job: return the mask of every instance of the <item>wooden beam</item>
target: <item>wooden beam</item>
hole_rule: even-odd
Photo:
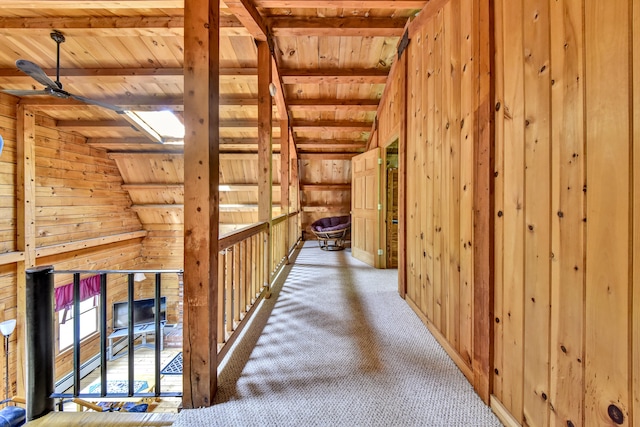
[[[259,41],[266,41],[268,33],[267,27],[261,15],[251,1],[245,0],[225,0],[225,3],[231,13],[233,13],[242,24],[254,38]]]
[[[2,8],[7,9],[11,8],[32,9],[146,9],[182,9],[184,6],[184,0],[131,0],[127,1],[95,0],[81,0],[71,2],[67,0],[2,0]]]
[[[279,68],[275,58],[272,53],[272,82],[275,86],[276,90],[276,93],[274,97],[274,101],[277,107],[278,114],[281,120],[288,120],[288,112],[287,103],[285,99],[284,92],[283,83],[280,74]]]
[[[272,253],[271,236],[270,232],[272,215],[272,169],[273,165],[272,142],[272,118],[271,97],[269,88],[272,78],[272,59],[269,44],[265,41],[257,41],[258,55],[258,169],[258,221],[269,222],[269,228],[267,232],[267,243],[265,249],[263,270],[266,292],[270,297],[270,271]]]
[[[56,127],[61,128],[71,128],[74,130],[93,130],[93,131],[102,129],[105,130],[112,130],[118,128],[130,128],[134,127],[130,123],[123,119],[121,120],[60,120],[56,122]]]
[[[320,36],[345,36],[368,37],[400,37],[403,33],[407,18],[383,18],[361,17],[339,17],[323,18],[309,17],[305,18],[291,17],[275,17],[269,19],[269,25],[274,36],[279,37]]]
[[[345,152],[356,152],[356,153],[365,151],[366,146],[365,143],[360,144],[356,145],[352,144],[342,144],[320,143],[311,143],[307,144],[298,144],[298,149],[302,152],[308,152],[311,150],[339,150]]]
[[[183,84],[184,68],[65,68],[60,70],[60,77],[63,84],[85,84],[89,83],[116,84],[120,83],[139,84]],[[257,69],[253,67],[234,68],[233,67],[221,68],[219,74],[221,78],[232,78],[236,81],[240,78],[257,79]],[[33,79],[16,68],[1,68],[0,73],[0,83],[18,83],[33,84]],[[49,76],[56,76],[56,69],[42,69]]]
[[[88,239],[53,245],[40,247],[35,251],[38,258],[56,255],[64,253],[68,253],[89,248],[97,247],[119,242],[136,239],[141,239],[147,236],[147,230],[141,230],[132,232],[124,233]]]
[[[292,123],[293,131],[327,131],[325,132],[334,131],[362,131],[366,132],[371,130],[371,122],[340,121],[332,121],[320,120],[316,121],[304,120],[297,120]]]
[[[31,110],[19,105],[16,110],[16,146],[16,201],[17,219],[16,234],[17,240],[16,250],[24,253],[24,260],[17,263],[16,274],[16,311],[18,344],[16,351],[16,381],[17,395],[25,396],[26,378],[26,342],[24,338],[26,329],[26,270],[36,265],[36,156],[36,124],[35,115]]]
[[[25,258],[25,255],[23,251],[18,251],[20,252],[12,252],[4,253],[0,254],[0,266],[21,262],[23,262]]]
[[[184,299],[183,366],[183,394],[182,405],[185,409],[212,406],[217,388],[217,366],[218,286],[218,257],[217,242],[219,234],[219,146],[216,142],[219,138],[219,12],[219,0],[191,0],[184,3],[185,10],[184,61],[185,142],[184,161],[190,166],[185,168],[184,179],[185,192],[184,217]]]
[[[326,111],[331,112],[370,111],[377,111],[379,100],[375,99],[293,99],[288,100],[288,107],[290,111],[295,112],[301,111],[310,112],[322,112]]]
[[[324,153],[299,153],[299,159],[302,160],[350,160],[359,153],[351,153],[328,152]]]
[[[300,183],[300,191],[351,191],[351,183],[343,184],[310,184]]]
[[[366,9],[364,10],[377,9],[404,9],[421,10],[429,0],[332,0],[330,3],[331,8]],[[328,3],[326,0],[254,0],[255,6],[259,8],[284,8],[301,9],[310,8],[314,9],[319,8],[328,8]]]
[[[347,68],[335,69],[281,69],[280,74],[284,84],[385,84],[388,76],[388,70],[372,68],[362,69]]]
[[[124,109],[145,111],[149,110],[153,111],[163,109],[169,109],[173,111],[183,111],[183,100],[182,96],[163,97],[147,96],[136,96],[126,95],[118,97],[92,97],[93,100],[118,106]],[[19,104],[40,109],[65,109],[73,106],[87,108],[101,108],[89,106],[85,103],[69,98],[66,99],[47,96],[41,97],[25,97],[20,99]]]
[[[329,147],[335,145],[347,145],[356,147],[365,146],[367,142],[366,140],[339,139],[331,140],[333,139],[304,138],[297,138],[296,146],[301,146],[313,144],[316,144]]]
[[[281,174],[280,178],[281,186],[281,198],[280,205],[284,209],[283,213],[288,214],[290,202],[289,198],[290,174],[290,154],[289,150],[290,146],[289,141],[288,120],[281,120],[280,123],[281,130],[280,135],[280,166],[281,164],[280,170]],[[288,244],[284,247],[289,248]]]
[[[108,16],[56,17],[55,21],[47,17],[14,18],[10,17],[0,18],[0,35],[7,36],[13,36],[27,34],[37,37],[48,37],[52,30],[56,29],[71,37],[102,37],[117,36],[121,37],[164,36],[175,36],[182,37],[184,33],[184,16],[140,16]],[[220,20],[220,34],[227,36],[250,36],[249,32],[234,15],[221,15]],[[108,9],[113,9],[114,2],[110,2]],[[4,1],[2,6],[7,7]]]

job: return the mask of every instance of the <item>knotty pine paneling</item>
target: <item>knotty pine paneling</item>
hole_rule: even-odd
[[[4,145],[0,158],[0,254],[15,251],[17,246],[15,227],[17,223],[16,186],[16,120],[15,116],[16,112],[14,104],[9,102],[8,96],[0,93],[0,135],[3,139]]]
[[[494,221],[495,321],[493,395],[520,424],[532,426],[564,426],[637,425],[640,419],[638,370],[640,331],[637,306],[640,284],[637,279],[639,242],[637,236],[640,121],[638,117],[637,72],[631,64],[638,64],[639,39],[632,16],[640,16],[637,5],[627,0],[614,4],[600,0],[518,1],[497,0],[494,9],[495,69]]]
[[[427,323],[453,351],[454,358],[469,377],[472,369],[473,351],[473,317],[472,312],[473,290],[473,180],[475,131],[473,121],[477,84],[473,79],[477,72],[473,56],[473,26],[472,1],[450,1],[411,31],[411,41],[407,50],[407,83],[406,199],[407,219],[406,228],[407,290],[406,297]],[[394,108],[396,96],[388,96],[389,109]],[[383,141],[382,130],[392,128],[386,125],[380,127]],[[404,84],[398,79],[397,85]]]

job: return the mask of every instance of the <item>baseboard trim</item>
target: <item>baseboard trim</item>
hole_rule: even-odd
[[[490,406],[492,410],[504,425],[506,427],[522,427],[522,426],[500,401],[495,395],[491,395],[490,400]]]
[[[472,368],[468,365],[437,328],[421,311],[416,303],[406,294],[405,300],[426,326],[430,332],[449,356],[471,384],[473,385],[474,377]]]

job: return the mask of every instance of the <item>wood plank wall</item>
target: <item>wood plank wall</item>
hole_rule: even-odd
[[[487,184],[489,173],[490,122],[489,115],[490,94],[488,49],[490,36],[487,3],[474,0],[441,0],[429,3],[416,19],[408,25],[409,46],[396,61],[379,110],[379,143],[384,146],[399,137],[399,156],[400,174],[407,177],[400,180],[400,249],[399,291],[417,313],[472,384],[483,400],[488,403],[490,395],[491,316],[488,302],[492,300],[491,269],[487,262],[492,245],[490,229],[482,219],[490,210],[490,192]]]
[[[400,141],[400,154],[405,150],[406,178],[405,198],[406,202],[406,299],[427,325],[468,378],[473,382],[473,245],[473,194],[474,149],[477,131],[474,121],[474,108],[478,105],[477,60],[473,56],[477,41],[474,29],[473,0],[443,2],[422,12],[423,16],[409,27],[410,42],[395,72],[407,78],[392,77],[379,111],[379,142],[385,145],[401,134],[402,108],[406,108],[406,142]],[[402,95],[406,83],[406,104]]]
[[[493,390],[496,408],[510,416],[513,423],[531,426],[640,425],[638,369],[640,330],[638,296],[640,292],[638,222],[640,159],[640,122],[638,112],[639,5],[632,0],[609,2],[602,0],[496,0],[494,13],[495,57],[495,212],[495,333]]]
[[[18,348],[23,345],[24,317],[17,309],[18,263],[28,257],[35,260],[36,265],[53,265],[55,269],[123,269],[146,268],[141,249],[142,234],[124,240],[117,238],[107,242],[108,236],[138,232],[143,228],[137,216],[130,208],[131,200],[121,186],[122,178],[114,161],[109,158],[105,150],[88,146],[83,138],[73,134],[56,130],[54,121],[36,113],[35,118],[35,171],[28,171],[35,179],[35,200],[26,201],[35,204],[35,220],[24,225],[35,235],[36,246],[28,249],[30,254],[17,250],[17,234],[26,232],[20,229],[19,211],[17,157],[17,112],[15,98],[0,93],[0,132],[6,144],[0,158],[0,320],[18,318],[19,328],[11,337],[10,372],[10,395],[21,389],[16,383],[24,367],[18,360]],[[109,283],[109,312],[113,300],[124,300],[125,279],[121,278]],[[56,375],[60,377],[70,371],[72,362],[69,352],[56,355]],[[92,340],[83,345],[82,355],[85,359],[97,350],[97,340]],[[71,277],[56,276],[55,285],[59,286],[71,282]],[[2,381],[0,394],[4,396],[4,381]],[[76,244],[83,249],[68,249]]]

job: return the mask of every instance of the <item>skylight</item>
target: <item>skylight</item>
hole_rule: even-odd
[[[162,111],[126,111],[126,113],[134,122],[142,127],[144,132],[151,135],[155,139],[163,143],[183,143],[185,132],[184,126],[172,111],[164,110]]]

